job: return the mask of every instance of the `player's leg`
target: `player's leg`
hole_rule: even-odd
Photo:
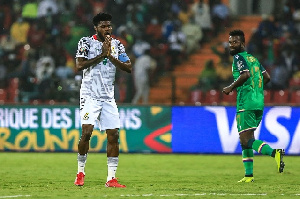
[[[245,131],[241,133],[240,134],[240,141],[242,149],[242,158],[245,171],[245,177],[243,178],[239,181],[237,182],[252,182],[254,181],[253,172],[253,161],[254,155],[253,150],[252,148],[247,146],[247,143],[249,139],[254,138],[254,134],[253,130],[248,130],[250,131]]]
[[[87,154],[89,149],[89,141],[92,134],[93,129],[93,125],[87,124],[83,124],[82,127],[82,134],[80,140],[78,144],[78,155],[77,159],[78,163],[78,167],[77,176],[75,180],[74,184],[78,186],[84,186],[85,168],[87,158]]]
[[[275,159],[277,166],[277,170],[279,173],[283,172],[284,167],[285,165],[283,161],[284,151],[284,149],[274,149],[272,148],[267,144],[260,140],[250,139],[248,145],[248,146],[252,146],[253,149],[259,153],[266,155],[268,155],[274,158],[276,158]],[[255,114],[257,126],[258,126],[262,119],[263,113],[263,111],[260,111],[258,110],[254,112]]]
[[[255,140],[255,138],[250,138],[248,142],[248,146],[253,148],[256,152],[266,155],[272,156],[273,151],[274,151],[269,145],[265,143],[261,140]],[[250,112],[252,113],[247,115],[249,122],[251,126],[256,126],[257,128],[262,119],[263,111],[252,111]]]
[[[107,162],[108,170],[107,177],[107,181],[111,180],[114,178],[116,178],[116,171],[118,166],[119,158],[118,160],[119,154],[119,144],[118,140],[119,138],[118,129],[108,129],[106,130],[107,138]]]
[[[106,187],[114,187],[123,188],[127,186],[119,184],[116,177],[116,173],[118,165],[119,159],[119,133],[118,131],[120,127],[120,122],[119,115],[116,103],[113,101],[111,102],[107,102],[103,103],[103,110],[101,115],[101,119],[100,121],[102,130],[106,130],[107,138],[107,164],[108,168],[107,177],[107,181],[105,184]]]
[[[249,139],[254,138],[254,135],[253,130],[245,130],[248,129],[247,123],[245,121],[245,117],[246,113],[244,112],[238,112],[236,117],[237,125],[238,130],[239,134],[240,143],[242,148],[242,158],[243,164],[245,171],[245,177],[243,178],[239,181],[237,182],[252,182],[254,181],[253,172],[253,159],[254,155],[253,153],[253,149],[247,145]]]
[[[284,153],[285,155],[284,149],[274,149],[272,148],[267,144],[261,140],[251,139],[248,142],[248,146],[252,146],[253,149],[259,153],[266,155],[268,155],[274,158],[276,158],[275,159],[277,166],[277,170],[279,173],[283,172],[285,165],[284,161],[283,163],[283,159]]]
[[[108,168],[107,177],[107,181],[105,184],[106,187],[111,187],[124,188],[127,186],[119,184],[116,177],[116,173],[118,165],[119,159],[119,136],[118,129],[108,129],[106,130],[107,136],[107,164]]]
[[[255,151],[264,155],[268,155],[275,158],[277,164],[277,168],[278,172],[283,172],[284,167],[285,165],[283,161],[284,150],[282,149],[274,149],[267,144],[261,140],[255,139],[253,135],[253,137],[249,136],[247,136],[247,131],[252,131],[252,134],[254,134],[254,130],[257,128],[260,123],[262,119],[263,111],[259,110],[255,110],[257,111],[246,111],[241,115],[242,119],[242,121],[241,122],[244,130],[239,131],[240,133],[240,137],[245,136],[243,143],[247,145],[246,146],[255,150]]]
[[[77,159],[78,163],[78,169],[76,178],[74,184],[78,186],[83,186],[84,184],[85,171],[85,167],[87,159],[87,156],[89,148],[89,144],[90,140],[93,130],[95,121],[96,121],[99,114],[100,114],[101,106],[98,106],[96,101],[89,99],[87,99],[81,98],[80,105],[81,112],[80,112],[82,128],[82,132],[81,137],[78,144],[78,155]]]

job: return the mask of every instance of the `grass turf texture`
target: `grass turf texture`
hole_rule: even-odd
[[[236,183],[244,176],[244,170],[240,156],[236,155],[215,155],[159,154],[120,154],[120,160],[117,175],[121,184],[125,184],[128,187],[124,189],[108,188],[104,187],[107,169],[106,162],[106,154],[90,153],[87,161],[85,183],[84,187],[78,187],[73,184],[77,170],[77,153],[28,153],[0,152],[0,172],[1,176],[0,189],[0,198],[9,198],[13,196],[17,198],[126,198],[228,198],[270,198],[274,199],[279,198],[300,198],[300,179],[299,181],[300,172],[299,168],[300,162],[300,157],[294,156],[285,156],[286,167],[284,173],[276,173],[276,164],[274,159],[266,156],[260,156],[256,155],[254,159],[254,165],[255,183]]]

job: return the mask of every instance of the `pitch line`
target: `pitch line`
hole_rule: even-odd
[[[24,197],[29,197],[32,195],[13,195],[11,196],[0,196],[0,198],[11,198]]]
[[[132,194],[120,195],[122,197],[147,197],[151,196],[162,197],[166,197],[183,196],[205,196],[209,195],[226,196],[266,196],[269,194],[263,193],[251,193],[239,194],[221,193],[196,193],[194,194],[163,194],[159,195],[153,194],[135,194],[137,195]],[[287,195],[294,196],[292,195],[299,196],[300,196],[300,194],[280,194],[283,195]]]

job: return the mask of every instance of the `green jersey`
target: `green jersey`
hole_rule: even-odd
[[[247,80],[243,85],[237,88],[237,112],[248,110],[263,110],[264,106],[264,102],[263,81],[263,77],[262,73],[266,71],[263,67],[255,57],[245,51],[234,55],[232,67],[232,71],[235,82],[243,71],[250,71],[250,76]]]

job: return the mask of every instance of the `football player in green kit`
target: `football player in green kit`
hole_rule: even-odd
[[[264,95],[263,93],[264,85],[270,81],[270,77],[268,73],[255,57],[245,51],[245,37],[243,31],[239,30],[234,30],[229,33],[229,43],[230,53],[233,57],[232,71],[233,71],[234,82],[221,91],[227,95],[235,89],[237,90],[237,113],[236,118],[242,152],[243,163],[245,170],[245,177],[238,182],[254,182],[253,171],[253,156],[254,158],[253,150],[259,153],[273,157],[277,164],[277,172],[282,173],[285,165],[283,161],[284,151],[283,149],[273,149],[267,144],[260,140],[255,139],[254,132],[261,121],[263,115],[264,103]]]

